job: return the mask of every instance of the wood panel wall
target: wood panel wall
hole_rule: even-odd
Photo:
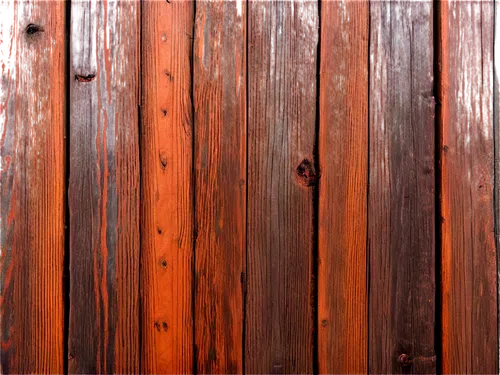
[[[499,142],[498,129],[499,5],[495,0],[400,1],[352,0],[216,0],[131,0],[37,1],[0,0],[0,364],[2,373],[216,373],[223,374],[352,373],[498,374],[498,305]]]

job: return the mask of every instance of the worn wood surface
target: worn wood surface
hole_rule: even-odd
[[[69,344],[69,373],[136,373],[139,369],[139,293],[139,154],[138,131],[139,78],[139,4],[134,1],[76,1],[71,4],[70,123],[69,155],[70,269]]]
[[[197,371],[201,373],[237,374],[243,372],[243,349],[244,293],[246,250],[246,50],[246,1],[223,1],[197,3],[194,48],[194,99],[195,117],[196,245],[195,338]]]
[[[440,132],[441,185],[442,275],[442,364],[444,373],[498,373],[498,364],[496,258],[494,231],[494,166],[493,113],[493,1],[451,1],[439,3],[439,81],[438,90],[441,106],[439,114]]]
[[[270,0],[263,1],[127,0],[39,1],[0,0],[0,373],[316,373],[498,373],[499,356],[498,217],[500,213],[499,148],[500,51],[499,0],[392,1]]]
[[[192,303],[193,281],[193,226],[192,141],[193,135],[191,90],[192,86],[191,63],[194,16],[194,2],[188,1],[177,2],[152,1],[142,3],[142,135],[141,139],[142,175],[141,264],[142,328],[142,372],[154,374],[163,373],[193,373],[193,310]]]
[[[318,178],[313,153],[314,149],[316,106],[316,72],[319,16],[317,1],[267,1],[248,3],[249,20],[248,69],[248,210],[247,233],[248,245],[245,361],[246,373],[312,373],[313,344],[312,279],[313,224],[313,190]]]
[[[435,101],[433,95],[433,1],[408,2],[389,1],[370,3],[370,165],[368,213],[368,230],[370,273],[369,288],[369,373],[436,373],[436,363],[434,340],[435,298],[435,192]]]
[[[494,31],[493,70],[493,102],[494,140],[494,188],[495,230],[495,246],[497,253],[497,304],[497,314],[500,312],[500,289],[499,285],[500,281],[500,258],[498,255],[498,250],[500,247],[500,226],[499,222],[500,214],[500,185],[499,181],[500,173],[500,137],[498,136],[500,129],[499,125],[500,111],[500,24],[500,0],[494,0]],[[498,365],[500,368],[500,320],[497,315],[497,324],[498,329],[497,333],[499,350],[498,355]]]
[[[0,143],[0,181],[1,185],[0,234],[0,373],[63,373],[64,335],[63,273],[64,253],[65,151],[64,141],[66,112],[65,83],[65,8],[63,2],[24,2],[2,1],[0,5]]]
[[[321,176],[319,187],[318,252],[318,352],[319,372],[331,374],[354,373],[367,373],[368,311],[366,251],[367,239],[368,133],[368,43],[369,9],[368,1],[343,2],[324,0],[321,4],[321,51],[319,109],[319,157]]]

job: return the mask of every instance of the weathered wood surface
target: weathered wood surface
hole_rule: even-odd
[[[493,72],[493,39],[494,1],[451,1],[439,3],[439,81],[438,90],[441,107],[439,112],[441,176],[442,284],[442,365],[444,373],[498,373],[497,300],[494,203]]]
[[[317,1],[250,1],[248,5],[249,32],[248,51],[248,168],[247,281],[245,363],[246,373],[312,373],[313,357],[312,265],[313,243],[313,190],[318,178],[314,157],[316,105],[316,73],[319,17]]]
[[[318,352],[319,372],[330,374],[355,373],[367,373],[367,356],[359,353],[367,353],[368,327],[367,265],[366,260],[368,161],[368,43],[369,9],[368,1],[345,2],[324,0],[321,4],[321,52],[319,110],[319,157],[321,176],[319,187],[318,252]]]
[[[433,1],[416,2],[396,1],[377,1],[370,4],[370,160],[368,209],[369,273],[369,373],[436,373],[436,363],[434,343],[435,297],[435,103],[433,95]]]
[[[194,82],[195,138],[196,244],[195,337],[197,372],[202,373],[238,374],[243,372],[244,289],[246,252],[246,81],[246,1],[221,1],[212,2],[202,1],[197,3],[194,48]]]
[[[66,82],[65,73],[66,60],[64,35],[66,20],[64,2],[25,2],[1,1],[0,6],[0,180],[1,188],[0,237],[0,373],[62,373],[64,361],[64,313],[63,294],[65,170],[65,150],[64,141],[66,110],[65,86]]]
[[[139,155],[138,132],[139,76],[139,3],[135,1],[76,1],[71,3],[70,124],[69,156],[70,268],[69,344],[69,373],[136,373],[139,369],[139,237]]]
[[[192,87],[191,58],[193,45],[194,1],[147,1],[142,4],[142,134],[141,138],[142,204],[141,234],[142,238],[141,261],[142,330],[141,371],[149,374],[168,373],[193,373],[193,309],[192,304],[193,280],[193,226],[192,141],[193,135],[191,91]]]

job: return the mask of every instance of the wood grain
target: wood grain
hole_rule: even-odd
[[[318,177],[313,154],[314,149],[316,106],[316,76],[319,18],[317,1],[251,1],[248,5],[249,16],[248,73],[249,94],[248,101],[248,219],[247,228],[248,248],[247,309],[246,313],[245,372],[250,373],[312,373],[313,358],[312,341],[313,323],[312,298],[313,208],[313,189]]]
[[[139,227],[139,198],[140,192],[138,126],[139,83],[139,5],[136,1],[73,1],[71,6],[70,129],[70,168],[69,191],[70,233],[70,264],[69,373],[137,373],[139,369],[139,252],[140,248]]]
[[[243,325],[244,315],[243,306],[246,253],[246,42],[246,1],[221,1],[212,2],[202,1],[196,4],[196,27],[194,45],[194,76],[196,200],[196,255],[195,336],[197,371],[203,373],[238,374],[243,372]]]
[[[369,373],[436,373],[436,360],[434,342],[435,296],[435,103],[433,95],[433,1],[416,2],[396,1],[370,3],[370,163],[368,215],[369,268]]]
[[[443,372],[453,374],[498,373],[497,303],[496,264],[494,202],[493,73],[493,39],[494,1],[451,1],[439,3],[439,69],[440,77],[438,91],[441,107],[439,112],[441,175],[442,287],[442,330]]]
[[[321,177],[319,186],[318,253],[318,352],[319,372],[329,374],[366,373],[368,368],[367,353],[368,334],[367,255],[367,196],[368,174],[368,44],[369,6],[368,1],[343,2],[323,0],[321,6],[321,53],[319,102],[320,118],[318,143]]]
[[[0,373],[63,373],[64,333],[63,271],[64,255],[65,148],[64,144],[66,111],[65,86],[66,53],[64,36],[66,20],[64,2],[41,2],[1,1],[0,6],[0,131],[0,320]]]
[[[141,168],[142,174],[141,267],[142,325],[141,372],[153,374],[166,373],[178,374],[193,373],[193,257],[193,192],[192,173],[193,131],[191,59],[193,45],[194,1],[147,1],[142,4],[142,99]]]

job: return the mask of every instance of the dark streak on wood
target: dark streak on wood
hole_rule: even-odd
[[[139,369],[139,292],[139,155],[138,132],[139,76],[139,4],[135,1],[97,2],[76,1],[71,4],[71,77],[83,71],[97,72],[95,78],[90,81],[70,80],[70,165],[69,194],[70,229],[70,273],[71,277],[69,331],[69,373],[137,373]]]

